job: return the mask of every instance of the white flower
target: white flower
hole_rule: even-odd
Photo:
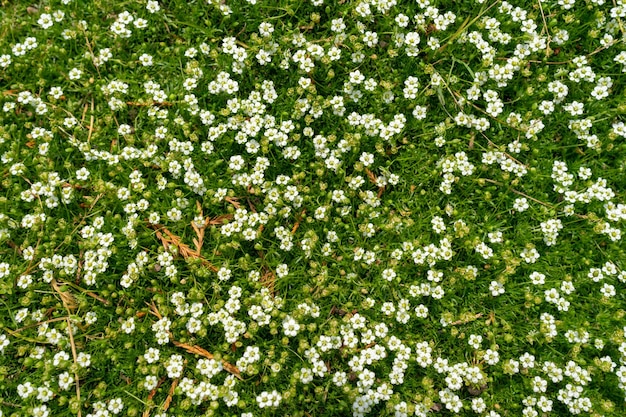
[[[301,327],[293,317],[289,316],[288,316],[284,319],[283,324],[283,331],[286,336],[293,337],[297,335]]]
[[[261,408],[274,407],[274,408],[279,406],[282,399],[282,395],[275,390],[271,392],[264,391],[256,397],[257,404]]]
[[[147,9],[149,13],[155,13],[159,11],[160,10],[160,6],[158,2],[158,1],[153,0],[149,0],[147,3],[146,8]]]
[[[144,66],[152,66],[153,64],[153,58],[151,55],[143,53],[138,59],[140,63]]]
[[[165,365],[168,377],[173,379],[178,378],[182,375],[183,367],[183,357],[177,354],[173,354],[166,362]]]
[[[482,336],[480,335],[471,334],[468,340],[468,344],[475,349],[479,349],[481,345],[482,341]]]
[[[73,376],[69,374],[70,373],[66,371],[66,372],[61,373],[58,378],[58,380],[59,388],[63,390],[69,390],[71,386],[74,382],[74,380]]]
[[[81,180],[82,181],[87,180],[90,174],[89,170],[87,168],[83,167],[76,171],[76,176],[77,180]]]
[[[495,297],[505,293],[505,289],[503,285],[500,283],[496,281],[491,281],[489,288],[490,291],[493,297],[494,296]]]
[[[47,29],[54,25],[54,21],[51,15],[46,13],[42,13],[39,18],[37,22],[43,29]]]
[[[496,365],[499,361],[499,356],[498,352],[491,349],[487,349],[485,353],[484,359],[487,364],[492,365]]]
[[[266,37],[270,37],[274,31],[274,28],[272,24],[267,22],[262,22],[259,26],[259,32],[261,36]]]
[[[516,211],[521,212],[522,212],[528,209],[529,205],[527,199],[523,197],[520,197],[515,200],[513,207]]]
[[[110,400],[108,405],[107,407],[110,412],[114,414],[119,414],[122,410],[124,406],[124,405],[121,398],[115,398],[111,400]]]
[[[366,152],[363,152],[360,157],[359,159],[363,164],[363,165],[367,167],[373,164],[374,162],[374,155],[370,153]]]

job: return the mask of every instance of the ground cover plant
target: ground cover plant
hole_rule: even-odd
[[[625,32],[626,3],[622,0],[331,0],[3,1],[0,15],[0,416],[410,416],[622,416],[626,414],[626,259],[621,233],[626,217]]]

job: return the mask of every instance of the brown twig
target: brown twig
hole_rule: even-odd
[[[151,313],[156,316],[159,320],[162,319],[162,316],[158,310],[155,303],[154,304],[154,300],[153,300],[149,303],[146,302],[146,303],[150,308],[150,313]]]
[[[89,290],[85,289],[74,283],[66,283],[69,285],[83,293],[97,300],[106,305],[110,305],[110,301],[104,298]]]
[[[513,161],[517,164],[521,166],[523,166],[528,169],[528,165],[523,163],[509,154],[509,153],[502,151],[501,152],[502,154]],[[487,140],[490,145],[496,148],[497,148],[497,145],[493,142],[482,132],[479,133]]]
[[[85,104],[81,118],[81,123],[84,123],[84,118],[85,120],[86,113],[89,107],[89,106],[86,102]]]

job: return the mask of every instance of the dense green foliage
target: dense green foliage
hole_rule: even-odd
[[[625,0],[460,0],[220,0],[44,1],[2,1],[0,23],[0,416],[343,416],[474,415],[490,417],[564,415],[623,416],[626,412],[626,258],[621,233],[626,217]]]

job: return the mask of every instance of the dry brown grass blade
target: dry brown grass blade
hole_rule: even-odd
[[[237,209],[241,207],[241,204],[238,202],[236,197],[225,197],[224,199],[231,204]]]
[[[166,377],[164,376],[162,377],[161,377],[157,383],[157,386],[151,390],[147,398],[148,401],[152,400],[156,394],[158,390],[158,389],[163,383],[166,379]]]
[[[379,189],[377,195],[379,199],[382,195],[385,189],[385,187],[380,187],[378,184],[378,179],[374,173],[370,170],[368,168],[364,168],[369,180],[375,185],[379,187]]]
[[[365,171],[371,183],[372,182],[373,184],[377,184],[377,178],[373,172],[367,168],[365,168]]]
[[[146,302],[146,303],[150,308],[150,312],[159,319],[162,319],[162,316],[158,310],[158,309],[153,300],[149,303]]]
[[[179,380],[178,378],[173,381],[168,393],[167,397],[163,405],[163,411],[167,411],[172,401],[174,392],[178,384]]]
[[[156,394],[158,390],[158,389],[162,384],[165,381],[166,377],[162,377],[158,382],[156,387],[151,390],[147,398],[148,402],[152,400]],[[147,408],[142,414],[142,417],[149,417],[151,408]]]
[[[10,240],[7,241],[8,246],[15,250],[18,255],[21,256],[22,256],[22,251],[20,247],[17,244]]]
[[[75,310],[78,306],[76,300],[72,294],[67,291],[63,291],[54,278],[51,282],[51,284],[56,293],[60,296],[62,302],[65,309],[71,311]]]
[[[161,241],[166,250],[168,250],[169,245],[175,245],[178,249],[178,253],[185,259],[190,257],[200,259],[203,265],[212,271],[217,273],[218,269],[213,264],[201,256],[194,250],[190,248],[187,244],[183,243],[179,237],[175,235],[162,225],[157,224],[148,226],[155,229],[157,236]],[[161,230],[168,236],[165,236],[160,232]]]
[[[66,317],[68,327],[67,328],[70,341],[71,350],[73,358],[74,365],[75,367],[74,376],[76,387],[76,391],[77,399],[79,406],[77,416],[81,417],[81,401],[80,380],[78,374],[77,354],[76,347],[73,335],[71,322],[69,316]]]
[[[295,233],[299,227],[300,223],[302,219],[306,213],[306,210],[302,210],[302,211],[296,220],[296,222],[292,228],[291,233],[292,235],[295,234]]]
[[[220,215],[208,220],[207,225],[220,225],[224,224],[225,221],[230,220],[233,218],[233,214],[223,214],[225,215]]]
[[[204,232],[209,220],[204,218],[202,207],[199,201],[196,201],[196,205],[201,217],[203,218],[202,226],[198,227],[195,222],[196,221],[191,220],[191,225],[193,229],[197,236],[197,239],[193,239],[193,242],[196,248],[196,254],[199,258],[201,252],[201,248],[203,244]]]
[[[110,303],[109,301],[103,298],[92,292],[88,291],[89,292],[85,292],[85,294],[101,302],[106,305],[109,305]]]
[[[143,107],[153,106],[164,107],[169,107],[173,105],[172,103],[168,102],[157,102],[153,101],[147,102],[139,102],[127,101],[126,104],[130,106]]]
[[[173,344],[178,347],[182,348],[188,352],[189,353],[197,354],[204,357],[208,359],[213,359],[214,357],[211,353],[204,349],[196,345],[191,345],[184,343],[176,341],[173,341]]]
[[[189,353],[196,354],[204,357],[208,359],[214,359],[214,355],[209,352],[203,348],[199,346],[195,345],[191,345],[173,340],[172,342],[174,345],[183,349]],[[222,361],[223,368],[236,377],[241,380],[243,379],[240,374],[239,369],[235,366],[225,361]]]
[[[88,128],[88,132],[87,143],[90,143],[91,138],[94,130],[93,131],[94,125],[94,114],[93,116],[94,110],[94,102],[92,98],[91,105],[91,110],[90,123]]]

